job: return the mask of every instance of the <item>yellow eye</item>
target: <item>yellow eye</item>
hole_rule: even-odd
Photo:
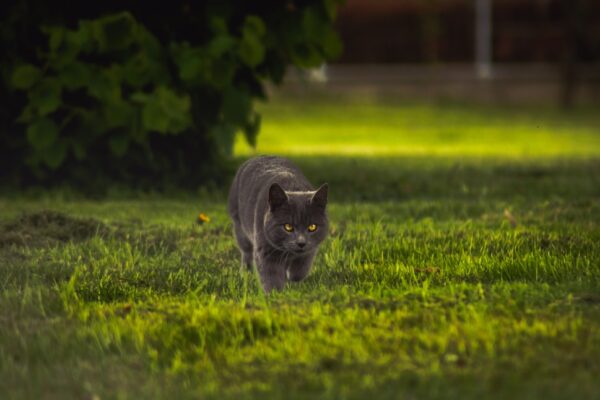
[[[308,227],[308,231],[311,232],[313,232],[317,230],[317,226],[314,224],[310,224]]]
[[[292,225],[288,223],[284,224],[284,229],[288,232],[292,232],[294,229]]]

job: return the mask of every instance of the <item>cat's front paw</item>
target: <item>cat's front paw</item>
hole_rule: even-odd
[[[242,255],[241,264],[241,268],[242,270],[251,271],[253,270],[253,258],[251,254],[244,254]]]
[[[282,291],[285,285],[285,281],[276,281],[272,282],[263,282],[263,288],[264,292],[268,294],[272,292],[273,291]]]
[[[272,264],[266,263],[267,264],[260,265],[258,269],[261,282],[265,293],[269,293],[274,290],[281,291],[284,287],[286,282],[286,278],[285,269],[280,266],[276,264]]]

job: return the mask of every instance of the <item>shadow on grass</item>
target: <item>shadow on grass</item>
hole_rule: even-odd
[[[573,199],[591,196],[600,196],[600,159],[542,159],[522,160],[437,157],[382,157],[299,156],[291,157],[315,186],[327,181],[331,188],[331,202],[386,201],[426,198],[477,199],[484,197],[499,199],[522,197],[536,199],[555,197]]]
[[[600,158],[527,158],[521,159],[478,157],[412,156],[385,156],[371,157],[328,155],[289,156],[296,163],[315,186],[327,181],[331,185],[330,201],[335,203],[393,201],[402,201],[410,199],[449,199],[464,200],[488,198],[500,200],[518,197],[537,200],[551,198],[575,199],[600,196]],[[250,157],[237,157],[229,160],[222,174],[200,187],[185,187],[174,185],[167,177],[163,180],[130,182],[107,182],[87,188],[72,183],[53,188],[39,187],[18,188],[2,187],[3,198],[7,201],[44,198],[66,200],[78,200],[82,199],[107,200],[146,198],[150,195],[158,198],[187,199],[191,197],[220,202],[225,201],[231,181],[239,165]]]
[[[79,242],[90,238],[95,235],[106,235],[109,231],[108,227],[101,222],[91,218],[75,218],[56,211],[45,210],[43,211],[22,214],[19,218],[0,225],[0,248],[11,245],[33,247],[49,247],[61,243],[65,243],[70,241]]]

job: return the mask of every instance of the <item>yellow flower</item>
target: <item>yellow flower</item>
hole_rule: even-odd
[[[197,222],[201,224],[210,222],[210,218],[204,213],[200,213],[197,218]]]

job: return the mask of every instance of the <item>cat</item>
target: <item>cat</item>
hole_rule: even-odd
[[[287,280],[297,282],[303,280],[309,273],[318,248],[328,234],[328,219],[326,211],[328,192],[328,185],[324,184],[315,190],[297,166],[287,159],[273,156],[261,156],[249,160],[242,164],[235,175],[228,197],[228,212],[233,222],[234,234],[241,253],[242,267],[250,270],[256,266],[264,291],[268,293],[275,289],[282,290]]]

